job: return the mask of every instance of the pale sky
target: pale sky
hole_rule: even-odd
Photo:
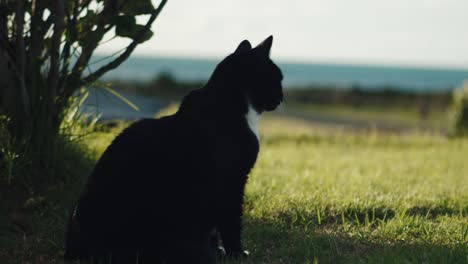
[[[166,7],[153,25],[154,37],[138,47],[134,54],[149,56],[168,56],[221,58],[234,50],[238,43],[244,39],[249,39],[254,46],[270,35],[275,35],[271,57],[285,61],[374,64],[468,68],[468,0],[281,0],[168,0]],[[102,52],[109,53],[120,48],[125,42],[117,40],[103,46]]]

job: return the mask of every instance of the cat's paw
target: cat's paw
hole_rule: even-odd
[[[225,258],[227,255],[226,250],[223,248],[225,247],[219,246],[217,248],[217,254],[219,258]]]
[[[236,251],[228,252],[227,255],[228,257],[237,258],[245,258],[249,256],[250,254],[251,253],[247,250],[242,250],[240,251]]]

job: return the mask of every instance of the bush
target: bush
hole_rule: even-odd
[[[468,81],[465,81],[463,85],[459,88],[454,90],[453,95],[452,115],[453,125],[453,131],[456,136],[468,136]]]
[[[15,173],[15,168],[20,166],[20,159],[21,157],[18,150],[13,147],[12,140],[13,140],[8,130],[9,120],[6,116],[0,115],[0,184],[2,180],[3,181],[10,185]]]
[[[6,116],[0,115],[0,186],[11,188],[17,187],[31,193],[44,189],[54,185],[61,184],[72,181],[76,181],[76,178],[85,176],[92,163],[91,157],[87,148],[82,143],[82,139],[93,132],[97,119],[85,113],[80,113],[80,108],[88,93],[84,91],[71,98],[67,108],[61,113],[63,116],[60,128],[59,134],[55,140],[54,154],[51,158],[51,166],[45,170],[34,165],[43,165],[39,163],[32,163],[43,153],[35,153],[29,150],[27,143],[22,149],[13,143],[15,139],[9,132],[8,128],[10,120]]]

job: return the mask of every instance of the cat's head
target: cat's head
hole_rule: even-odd
[[[257,112],[272,111],[283,101],[282,82],[283,76],[279,68],[270,58],[270,51],[274,37],[270,36],[257,46],[253,48],[247,40],[242,41],[238,46],[236,50],[219,64],[215,72],[218,72],[231,88],[246,95],[247,99]]]

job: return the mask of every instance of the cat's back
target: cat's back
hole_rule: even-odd
[[[168,161],[175,155],[175,153],[180,151],[181,144],[185,144],[187,135],[186,131],[190,129],[190,124],[184,123],[178,115],[173,115],[155,119],[143,119],[136,122],[125,129],[116,137],[103,154],[96,165],[94,174],[99,175],[103,175],[102,170],[113,170],[105,175],[112,175],[114,181],[119,176],[115,176],[127,172],[146,172],[151,167],[154,171],[168,165]]]

